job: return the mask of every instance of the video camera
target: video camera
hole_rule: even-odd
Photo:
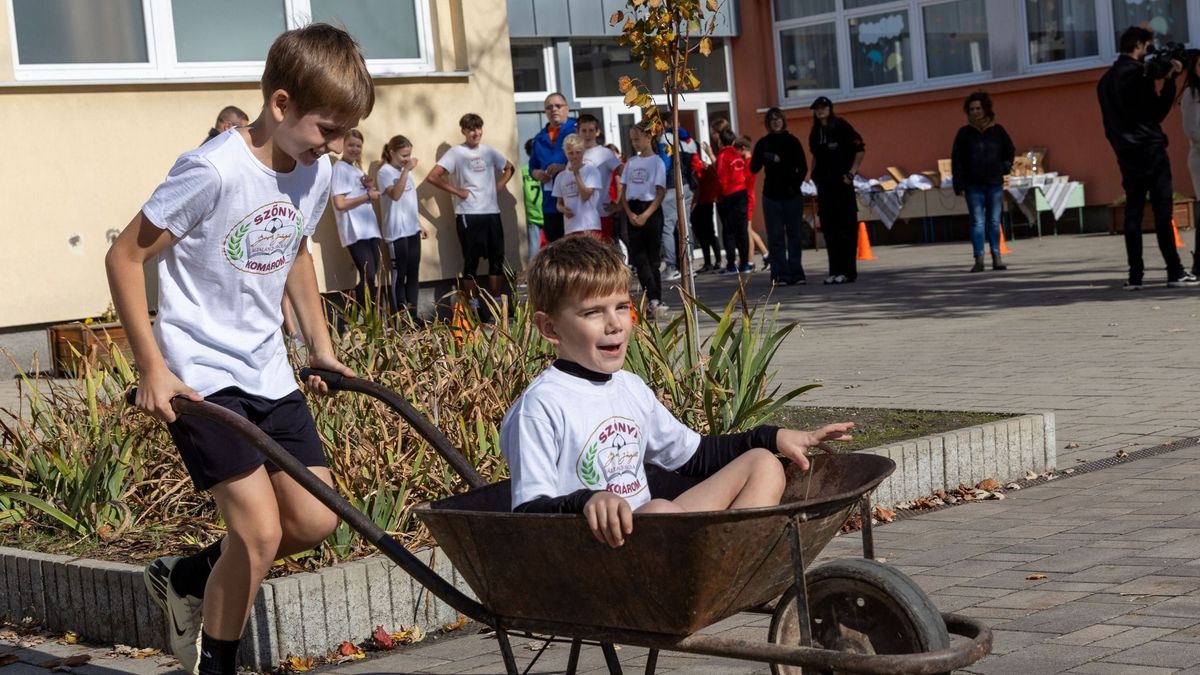
[[[1190,49],[1179,43],[1170,42],[1163,46],[1152,44],[1148,47],[1144,61],[1145,74],[1152,79],[1162,79],[1170,75],[1172,68],[1171,60],[1177,60],[1186,68],[1189,58],[1200,50]]]

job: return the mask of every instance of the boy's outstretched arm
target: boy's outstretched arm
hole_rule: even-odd
[[[779,452],[797,464],[802,470],[807,471],[809,467],[809,462],[805,454],[809,448],[818,447],[828,452],[836,452],[826,444],[831,441],[848,441],[854,438],[847,433],[855,427],[853,421],[830,424],[813,431],[805,431],[789,429],[780,429],[777,434],[776,441]]]
[[[354,372],[338,360],[335,355],[319,292],[312,258],[307,246],[307,236],[300,243],[296,258],[287,278],[285,289],[299,321],[301,331],[310,350],[309,366],[334,371],[353,378]],[[313,376],[305,383],[309,389],[320,394],[328,394],[328,387],[319,377]]]
[[[168,423],[173,422],[176,417],[170,402],[175,395],[182,395],[193,400],[201,400],[199,394],[185,384],[169,370],[153,336],[146,297],[144,265],[173,243],[174,237],[168,230],[159,228],[139,211],[118,237],[106,255],[105,264],[113,303],[128,337],[139,372],[139,384],[136,397],[136,405],[154,417]]]

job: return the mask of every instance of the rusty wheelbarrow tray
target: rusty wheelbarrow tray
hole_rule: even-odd
[[[418,506],[417,512],[480,600],[473,600],[440,576],[242,417],[216,405],[176,398],[175,411],[214,419],[249,437],[260,451],[434,595],[464,615],[495,629],[507,673],[519,673],[507,633],[530,632],[566,637],[573,642],[568,672],[573,672],[581,642],[600,643],[611,673],[622,672],[611,644],[618,643],[650,648],[646,672],[653,674],[659,649],[768,662],[776,673],[839,672],[890,675],[937,674],[968,666],[991,651],[991,630],[975,619],[937,612],[911,580],[879,563],[863,559],[841,570],[834,562],[807,573],[805,569],[857,507],[864,516],[864,558],[872,558],[869,493],[896,468],[890,458],[855,454],[816,457],[807,476],[790,467],[784,501],[780,506],[704,513],[637,516],[634,534],[621,549],[611,549],[594,540],[577,515],[510,513],[508,481],[489,485],[444,435],[399,394],[369,381],[305,369],[300,376],[320,375],[332,389],[364,393],[387,403],[420,433],[472,488],[469,492]],[[722,619],[746,610],[774,613],[768,642],[731,639],[696,632]]]

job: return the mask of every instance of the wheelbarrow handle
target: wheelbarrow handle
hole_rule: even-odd
[[[375,382],[360,378],[350,377],[328,370],[307,367],[301,369],[299,374],[302,381],[306,381],[313,376],[320,377],[332,391],[348,391],[365,394],[383,402],[395,411],[427,441],[472,489],[486,486],[488,482],[441,431],[400,394]]]
[[[223,424],[247,440],[257,450],[360,534],[370,543],[404,570],[419,583],[459,612],[488,625],[495,626],[496,620],[493,614],[477,602],[468,597],[444,579],[339,494],[334,488],[324,482],[298,459],[289,453],[249,420],[226,408],[206,401],[194,401],[182,396],[171,398],[172,409],[179,415],[202,417]],[[136,400],[136,389],[132,389],[124,398],[132,405]]]

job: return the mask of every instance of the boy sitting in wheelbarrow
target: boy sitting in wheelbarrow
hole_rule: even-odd
[[[667,513],[778,505],[785,487],[785,470],[775,453],[783,454],[805,471],[810,466],[804,452],[827,441],[849,440],[853,422],[831,424],[811,432],[763,425],[747,432],[703,437],[677,420],[638,376],[622,370],[632,326],[628,270],[615,250],[592,238],[568,237],[541,249],[527,272],[528,291],[538,331],[556,348],[557,360],[533,381],[506,414],[501,429],[501,450],[511,470],[512,509],[519,512],[583,513],[596,539],[617,548],[633,530],[633,513]],[[648,462],[667,471],[704,479],[672,500],[656,498],[650,493],[644,464]]]

